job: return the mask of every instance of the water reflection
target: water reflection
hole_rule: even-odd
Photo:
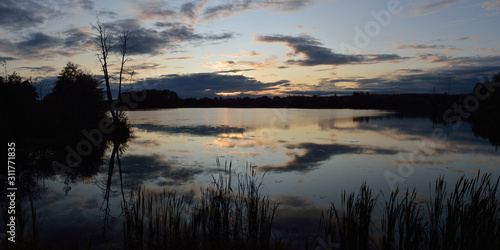
[[[19,150],[20,164],[27,167],[20,174],[24,188],[24,208],[35,206],[36,218],[40,218],[39,224],[30,222],[39,233],[35,236],[47,243],[63,239],[86,246],[90,239],[97,245],[121,241],[122,200],[126,200],[131,189],[140,186],[155,189],[163,188],[180,190],[194,197],[200,187],[212,181],[211,174],[217,171],[215,159],[231,161],[235,172],[242,171],[247,164],[255,164],[265,173],[265,192],[281,203],[276,220],[276,230],[294,230],[298,235],[314,228],[321,210],[332,201],[337,203],[341,191],[357,189],[363,180],[367,180],[373,189],[387,190],[387,184],[383,174],[387,170],[394,171],[408,163],[408,156],[422,145],[435,144],[422,151],[425,156],[411,161],[416,172],[400,185],[415,187],[423,194],[431,182],[444,173],[451,181],[463,174],[475,173],[479,169],[499,175],[500,157],[491,145],[497,146],[497,136],[490,127],[466,123],[456,124],[439,124],[424,118],[407,117],[383,111],[349,110],[289,110],[285,111],[230,109],[189,109],[189,118],[179,110],[165,110],[128,112],[135,131],[134,137],[124,143],[109,141],[94,147],[91,154],[83,159],[79,167],[68,171],[55,171],[51,162],[65,162],[68,154],[67,147],[76,148],[79,140],[70,140],[54,145],[43,145]],[[446,139],[438,142],[432,139],[433,129],[443,130]],[[226,118],[222,123],[220,117]]]
[[[102,203],[100,208],[103,213],[103,227],[102,225],[103,232],[103,236],[105,236],[106,231],[109,227],[110,218],[111,214],[110,203],[110,199],[112,179],[116,161],[118,168],[119,179],[120,185],[120,189],[123,202],[125,199],[125,194],[122,175],[122,169],[120,157],[126,150],[127,146],[126,142],[123,143],[118,141],[114,141],[109,144],[113,145],[111,155],[109,160],[107,178],[106,184],[103,190],[104,195],[104,199]]]
[[[262,169],[266,171],[272,170],[279,171],[300,171],[305,172],[309,171],[313,168],[319,166],[321,162],[328,160],[336,155],[353,154],[368,154],[393,155],[399,153],[400,151],[393,149],[362,145],[351,146],[353,145],[332,144],[300,143],[299,143],[300,144],[292,144],[286,145],[286,148],[290,150],[288,154],[292,158],[283,165],[270,165],[262,166]],[[295,150],[300,150],[304,153],[296,153]]]
[[[207,125],[187,126],[173,126],[165,125],[143,124],[137,124],[133,126],[147,132],[158,132],[166,134],[181,134],[195,136],[217,136],[222,134],[241,133],[245,132],[245,128],[235,127],[231,127],[226,125],[212,126]]]

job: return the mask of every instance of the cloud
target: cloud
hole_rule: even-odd
[[[67,49],[70,49],[74,51],[85,51],[93,49],[95,45],[89,32],[82,28],[78,28],[72,27],[62,32],[63,37],[62,40],[62,46]]]
[[[49,35],[39,32],[35,32],[27,35],[26,39],[22,41],[16,42],[6,39],[0,40],[0,52],[14,56],[22,59],[26,59],[30,60],[32,59],[51,58],[60,55],[70,57],[74,55],[75,51],[69,50],[66,48],[64,48],[64,39],[61,39],[59,36]]]
[[[23,40],[19,40],[0,39],[0,52],[14,56],[23,59],[31,59],[52,58],[59,55],[67,57],[71,57],[79,53],[86,52],[93,49],[94,44],[91,39],[89,33],[80,28],[70,28],[60,32],[52,34],[48,34],[40,32],[33,32],[26,35]]]
[[[131,65],[126,66],[126,71],[131,72],[133,71],[136,75],[137,73],[137,71],[147,70],[149,71],[161,69],[166,68],[168,68],[169,67],[155,62],[144,62],[142,63]]]
[[[194,59],[194,57],[186,56],[185,57],[181,57],[167,58],[163,59],[168,61],[171,60],[181,60]]]
[[[273,223],[273,229],[286,234],[286,235],[298,238],[302,236],[318,230],[318,215],[325,211],[324,207],[317,206],[314,201],[310,198],[294,194],[282,194],[273,196],[274,200],[279,203],[276,213],[280,216],[276,216]]]
[[[242,68],[238,69],[224,70],[217,71],[217,73],[235,73],[247,71],[253,71],[256,69],[240,69]]]
[[[184,2],[179,6],[174,6],[172,1],[167,3],[167,2],[160,3],[156,2],[149,2],[145,3],[143,2],[135,3],[134,10],[138,12],[137,16],[142,20],[179,20],[190,21],[192,25],[196,25],[201,14],[207,4],[208,4],[209,0],[203,0],[199,1]]]
[[[157,23],[158,29],[147,28],[143,27],[138,19],[131,18],[112,21],[103,24],[107,30],[110,38],[117,40],[121,33],[125,29],[130,29],[131,35],[129,42],[129,46],[128,55],[141,55],[146,54],[153,55],[157,55],[165,53],[167,49],[172,49],[178,47],[182,42],[200,43],[224,41],[233,38],[234,33],[227,32],[219,34],[200,34],[195,32],[194,28],[188,25],[176,22],[172,23]],[[51,34],[39,32],[28,33],[22,40],[6,39],[0,39],[0,52],[2,52],[12,57],[18,57],[26,59],[52,58],[59,55],[67,57],[71,57],[77,54],[94,50],[96,45],[93,41],[95,35],[83,28],[72,27],[60,32],[55,32]],[[118,46],[111,47],[111,52],[118,52]]]
[[[452,57],[447,55],[441,54],[424,53],[420,53],[416,55],[419,60],[435,63],[444,63],[449,62],[452,58]]]
[[[478,48],[474,48],[475,51],[480,51],[490,53],[496,53],[500,51],[500,47],[494,48],[484,48],[480,47]]]
[[[451,76],[451,94],[457,94],[470,93],[477,82],[491,81],[493,75],[500,71],[498,64],[500,60],[500,55],[486,55],[476,56],[454,57],[442,54],[421,53],[417,55],[418,60],[441,64],[437,67],[422,69],[401,69],[379,76],[368,78],[364,76],[342,77],[333,77],[329,79],[320,79],[316,85],[296,84],[289,84],[292,86],[282,87],[280,92],[284,94],[299,95],[319,95],[350,94],[354,91],[367,91],[377,94],[427,93],[433,93],[434,89],[439,93],[449,92],[448,83]]]
[[[57,37],[52,36],[39,32],[38,32],[30,34],[28,39],[24,41],[19,43],[18,45],[26,49],[34,48],[37,49],[41,49],[53,47],[58,44],[59,40]]]
[[[200,18],[202,12],[206,5],[208,4],[209,0],[203,0],[203,1],[197,3],[193,2],[190,2],[182,4],[180,9],[183,16],[187,17],[191,20],[193,25],[197,23],[199,18]]]
[[[0,3],[0,25],[1,29],[7,29],[11,31],[18,31],[22,30],[26,28],[30,28],[35,27],[44,23],[49,20],[62,14],[57,10],[56,11],[57,6],[44,5],[43,2],[26,0],[25,1],[13,0],[2,0]]]
[[[462,51],[465,49],[461,49],[450,46],[440,45],[428,45],[412,43],[413,44],[407,44],[399,43],[398,41],[396,48],[397,49],[417,49],[436,50],[443,50],[458,51]]]
[[[17,58],[6,56],[0,56],[0,62],[7,61],[17,60]]]
[[[76,0],[77,4],[83,9],[87,11],[91,11],[95,9],[95,2],[91,0]]]
[[[451,7],[459,3],[466,1],[467,0],[425,0],[427,1],[423,1],[413,2],[418,6],[414,9],[414,13],[413,14],[417,16],[422,16],[427,15],[441,11]]]
[[[290,57],[294,57],[300,55],[305,57],[305,59],[290,59],[286,61],[287,64],[305,66],[328,65],[359,64],[364,63],[376,63],[386,61],[393,61],[407,59],[394,54],[364,55],[355,55],[339,54],[335,53],[330,49],[322,46],[322,43],[311,37],[306,35],[297,36],[275,35],[269,36],[257,36],[256,40],[259,42],[272,43],[283,43],[293,51],[287,55]]]
[[[321,162],[328,160],[336,155],[351,154],[397,154],[399,150],[381,148],[369,146],[358,145],[330,144],[304,143],[294,144],[285,146],[288,149],[300,149],[306,151],[302,154],[296,154],[292,156],[292,158],[283,165],[270,165],[259,167],[264,170],[287,171],[293,171],[306,172],[319,166]]]
[[[139,3],[138,3],[134,6],[134,10],[138,11],[138,15],[139,19],[143,20],[158,19],[164,20],[167,19],[172,19],[172,17],[177,15],[177,12],[173,9],[162,6],[155,2],[141,2]]]
[[[112,11],[101,10],[97,12],[97,16],[102,17],[106,17],[112,19],[114,19],[118,17],[119,16],[117,12]]]
[[[500,9],[500,2],[497,0],[490,0],[480,3],[479,5],[488,11],[492,11]]]
[[[197,34],[192,26],[178,22],[155,22],[156,29],[143,27],[138,19],[124,19],[111,22],[105,23],[112,31],[112,35],[119,36],[121,31],[118,27],[123,27],[130,28],[131,33],[130,44],[130,55],[138,55],[143,54],[156,55],[164,53],[164,49],[172,49],[178,47],[183,42],[201,42],[222,41],[230,39],[234,37],[234,33],[228,32],[220,34]]]
[[[38,67],[23,67],[21,68],[26,69],[33,72],[38,72],[46,74],[56,72],[57,70],[57,69],[51,66],[40,66]]]
[[[449,39],[439,39],[433,40],[431,41],[437,42],[441,42],[456,41],[463,41],[471,39],[468,37],[461,37],[463,38]]]
[[[194,179],[194,176],[203,172],[203,170],[197,168],[183,167],[175,166],[179,164],[171,161],[164,161],[160,155],[153,154],[148,156],[143,155],[139,156],[135,155],[128,155],[121,158],[122,166],[122,171],[125,185],[137,184],[137,181],[144,183],[156,180],[160,177],[171,179],[175,185],[179,185],[191,180]]]
[[[207,20],[211,20],[230,17],[246,11],[255,10],[267,9],[269,8],[276,11],[285,12],[291,12],[298,11],[311,6],[314,0],[281,0],[276,1],[258,0],[245,0],[243,1],[231,1],[227,3],[221,3],[217,5],[207,7],[203,10],[202,14],[203,18]]]
[[[163,76],[158,78],[145,79],[136,83],[131,86],[132,90],[151,89],[168,89],[177,92],[180,97],[185,98],[194,97],[198,98],[205,97],[216,97],[215,93],[226,92],[224,93],[240,92],[243,94],[249,94],[256,92],[276,89],[289,81],[283,80],[274,82],[264,83],[256,80],[252,78],[241,75],[223,75],[215,73],[196,73],[194,74],[178,75],[176,74]]]

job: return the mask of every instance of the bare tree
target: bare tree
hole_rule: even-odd
[[[109,80],[108,65],[108,59],[109,51],[111,50],[111,46],[108,32],[104,25],[98,19],[96,25],[91,26],[97,31],[97,38],[93,41],[99,46],[99,53],[97,56],[102,67],[106,86],[107,96],[108,101],[110,102],[112,101],[112,97]]]
[[[129,46],[128,42],[131,38],[131,34],[130,29],[127,29],[123,28],[122,32],[120,35],[120,49],[121,59],[120,64],[119,79],[119,83],[118,100],[121,101],[121,90],[125,63],[129,60],[126,57],[128,50],[128,46]]]
[[[131,33],[130,29],[123,28],[121,33],[119,36],[119,42],[117,45],[113,45],[111,42],[110,32],[103,23],[100,22],[97,16],[97,21],[95,25],[92,25],[92,27],[97,33],[94,42],[98,45],[99,52],[97,56],[102,68],[104,76],[104,80],[106,85],[107,102],[108,101],[111,114],[115,123],[119,122],[119,110],[113,110],[113,99],[110,86],[110,79],[112,78],[109,73],[109,64],[108,66],[109,58],[109,54],[115,46],[119,46],[120,62],[120,68],[118,80],[118,101],[122,100],[121,99],[121,89],[123,80],[124,70],[125,63],[130,60],[126,58],[129,48],[129,41],[131,37]]]

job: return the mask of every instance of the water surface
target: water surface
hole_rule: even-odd
[[[154,189],[174,189],[196,198],[200,188],[209,184],[226,163],[235,174],[244,174],[251,165],[263,176],[263,193],[280,204],[275,224],[278,230],[307,234],[315,230],[322,210],[332,202],[339,204],[342,190],[355,191],[365,180],[375,193],[382,191],[387,196],[394,187],[416,189],[424,200],[428,199],[429,185],[442,175],[452,185],[461,176],[473,177],[479,171],[493,173],[494,178],[499,177],[500,155],[487,140],[474,136],[470,125],[466,123],[441,125],[424,118],[408,118],[389,111],[367,110],[289,109],[237,109],[221,108],[203,109],[171,109],[127,112],[135,133],[121,156],[123,194],[118,169],[112,173],[109,204],[103,199],[108,178],[108,164],[104,163],[98,175],[92,178],[70,181],[60,176],[44,180],[37,203],[38,213],[41,217],[40,236],[47,241],[65,241],[87,245],[91,236],[94,242],[120,242],[121,233],[121,199],[134,185]],[[103,227],[105,218],[110,220],[109,226]],[[103,240],[102,233],[104,228],[107,232]],[[111,151],[104,157],[109,159]]]

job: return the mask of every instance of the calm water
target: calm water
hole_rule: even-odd
[[[429,192],[429,186],[441,174],[452,184],[462,175],[472,177],[479,171],[493,173],[494,177],[499,176],[500,155],[488,141],[474,136],[469,125],[465,123],[454,125],[438,125],[425,118],[402,118],[391,112],[368,110],[253,109],[237,109],[215,108],[211,109],[176,109],[128,112],[128,116],[134,129],[134,134],[121,158],[124,188],[127,193],[132,186],[139,185],[159,189],[176,189],[191,195],[197,195],[199,189],[212,181],[212,175],[219,173],[225,162],[231,163],[233,172],[244,174],[248,165],[254,165],[261,174],[265,174],[263,192],[280,203],[275,225],[277,229],[288,230],[298,233],[316,230],[317,223],[322,210],[332,202],[339,204],[341,190],[355,191],[365,180],[376,194],[380,190],[387,195],[394,186],[416,188],[425,200]],[[103,188],[108,177],[108,171],[105,163],[99,174],[93,178],[71,182],[63,179],[45,179],[40,197],[36,202],[41,220],[40,236],[48,241],[68,241],[86,245],[92,235],[92,242],[108,242],[119,241],[122,231],[120,203],[122,199],[118,171],[113,174],[111,198],[109,203],[111,224],[102,240],[103,217]],[[221,163],[219,168],[216,163],[218,158]]]

